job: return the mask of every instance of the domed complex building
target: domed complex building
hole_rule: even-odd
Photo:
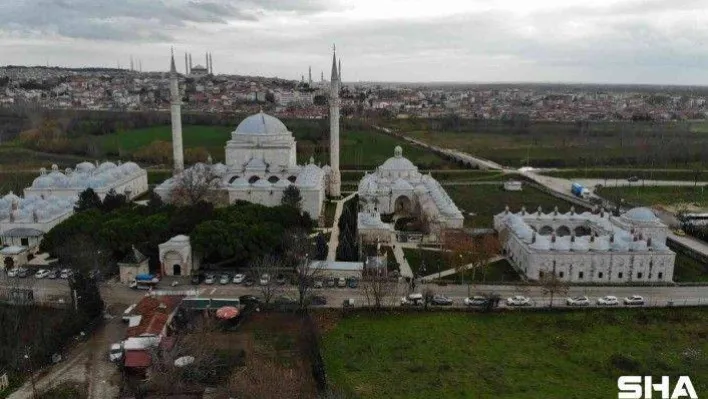
[[[555,272],[559,279],[570,282],[611,283],[646,282],[672,282],[675,254],[666,245],[668,227],[659,220],[649,208],[635,208],[616,218],[603,210],[598,213],[576,213],[572,207],[569,213],[559,213],[557,209],[550,213],[543,213],[540,207],[535,213],[527,213],[524,207],[519,213],[511,213],[508,208],[503,212],[494,216],[494,227],[499,232],[504,250],[512,264],[532,280],[540,279],[547,273]]]
[[[43,197],[55,196],[62,198],[77,199],[80,193],[91,187],[102,200],[110,190],[114,190],[118,193],[126,195],[129,199],[134,198],[148,191],[147,172],[134,162],[120,163],[106,162],[93,164],[89,162],[83,162],[76,165],[74,169],[68,168],[63,172],[58,169],[57,165],[52,165],[50,173],[45,168],[40,169],[40,176],[35,179],[30,187],[23,190],[26,197],[32,196]]]
[[[261,111],[244,119],[231,134],[231,139],[226,143],[225,152],[226,164],[196,164],[187,171],[203,170],[194,175],[211,175],[219,178],[215,188],[228,194],[229,203],[241,200],[262,204],[268,206],[276,206],[281,204],[284,190],[293,185],[299,189],[302,199],[302,210],[308,212],[314,219],[320,215],[325,197],[325,182],[326,172],[311,161],[306,165],[296,165],[296,142],[292,134],[280,120]],[[164,199],[169,201],[172,190],[180,179],[172,177],[158,186],[154,191]]]
[[[381,221],[380,214],[395,214],[401,216],[417,216],[428,226],[432,235],[438,235],[443,228],[463,228],[464,217],[460,211],[439,183],[430,175],[422,175],[413,163],[402,155],[402,147],[398,146],[394,149],[394,156],[385,161],[373,174],[367,173],[361,180],[358,187],[359,200],[364,204],[364,211],[359,214],[359,228],[363,235],[370,230],[369,234],[378,235],[374,230],[379,229],[384,229],[384,225]]]
[[[288,128],[277,118],[262,112],[245,118],[235,129],[225,147],[225,164],[199,163],[185,170],[183,161],[180,98],[174,56],[171,61],[172,133],[174,160],[174,176],[161,184],[154,190],[164,201],[172,201],[176,190],[183,189],[187,180],[202,179],[221,198],[227,197],[229,203],[242,200],[269,206],[281,205],[285,189],[292,186],[298,188],[302,199],[300,207],[316,220],[321,215],[326,192],[333,197],[340,197],[339,148],[339,96],[340,84],[335,55],[333,59],[332,78],[330,92],[330,166],[318,167],[312,158],[307,165],[297,165],[297,155],[296,142]]]

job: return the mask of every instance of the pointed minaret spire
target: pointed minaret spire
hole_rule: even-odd
[[[331,83],[334,84],[334,82],[338,80],[338,70],[336,54],[336,48],[334,44],[333,46],[333,57],[332,61],[331,78]]]
[[[172,46],[171,51],[171,60],[170,71],[172,74],[176,74],[176,68],[174,56],[174,49]]]
[[[339,156],[340,114],[339,83],[338,69],[336,57],[336,48],[333,44],[333,53],[332,70],[330,86],[330,94],[329,103],[330,113],[329,117],[330,121],[330,164],[329,189],[329,196],[336,198],[341,197],[341,177],[339,167]]]
[[[173,149],[173,162],[174,160],[173,173],[174,176],[181,174],[184,169],[184,163],[181,115],[181,99],[179,91],[179,86],[174,57],[174,49],[172,49],[171,60],[170,82],[171,112],[172,143]]]

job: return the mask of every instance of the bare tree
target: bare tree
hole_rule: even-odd
[[[274,281],[277,274],[282,272],[285,268],[282,258],[276,257],[272,255],[266,255],[252,262],[250,269],[251,274],[254,281],[261,293],[264,303],[268,304],[270,301],[283,292],[283,287]],[[267,280],[265,284],[261,284],[261,279],[267,276]]]
[[[175,177],[175,184],[170,194],[171,201],[175,204],[180,205],[193,205],[201,201],[214,202],[218,199],[218,189],[221,182],[220,177],[214,174],[210,166],[202,163],[198,163],[192,167],[184,170],[181,174]]]
[[[366,270],[365,268],[363,277],[360,284],[361,291],[367,302],[368,306],[373,306],[380,309],[382,306],[395,305],[395,300],[398,296],[399,285],[396,279],[389,277],[384,270],[374,269]]]
[[[539,281],[544,296],[550,295],[550,300],[549,307],[553,307],[553,300],[556,295],[564,295],[568,293],[569,288],[568,284],[559,278],[556,274],[555,270],[552,272],[546,272],[542,278]]]
[[[286,233],[284,243],[286,262],[293,267],[298,291],[298,303],[301,310],[306,309],[310,303],[314,280],[323,277],[325,266],[324,261],[312,261],[316,258],[317,249],[315,244],[304,229],[295,229]]]

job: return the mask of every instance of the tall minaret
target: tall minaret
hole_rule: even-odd
[[[308,67],[308,84],[311,89],[312,87],[312,74],[311,67],[312,66]]]
[[[342,72],[341,61],[341,57],[338,61],[338,78],[340,86],[341,89],[342,83]]]
[[[176,69],[174,57],[174,52],[173,50],[171,55],[170,78],[171,110],[172,139],[174,166],[173,175],[176,176],[180,174],[184,169],[182,134],[181,113],[181,100],[179,92],[178,79],[178,75]]]
[[[209,74],[213,75],[213,62],[212,53],[209,53]]]
[[[189,75],[190,71],[189,70],[188,57],[186,51],[185,54],[185,76]]]
[[[329,102],[330,106],[330,166],[331,168],[329,193],[331,197],[341,197],[341,177],[339,167],[339,152],[340,148],[339,143],[340,113],[339,84],[338,69],[336,55],[336,49],[333,45],[333,54],[332,69],[330,89],[330,98]]]
[[[193,67],[192,60],[192,56],[190,52],[188,59],[189,57],[189,67],[190,73],[191,75],[192,65]]]

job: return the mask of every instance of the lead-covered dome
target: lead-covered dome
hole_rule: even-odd
[[[289,134],[287,127],[277,118],[262,112],[246,117],[237,127],[234,133],[244,135],[278,135]]]
[[[640,222],[654,222],[658,220],[654,213],[651,209],[644,207],[637,207],[630,210],[623,215],[626,219],[633,221]]]
[[[380,167],[380,169],[385,170],[405,171],[406,170],[416,171],[417,167],[410,161],[402,155],[402,149],[400,146],[396,146],[394,152],[394,156],[385,161]]]

